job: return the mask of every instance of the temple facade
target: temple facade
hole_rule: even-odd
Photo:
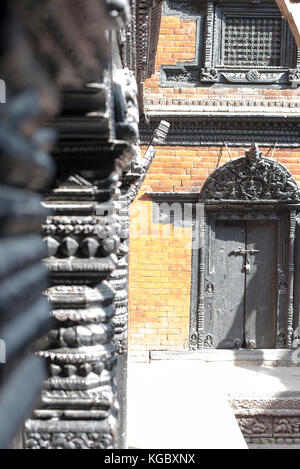
[[[164,146],[160,146],[144,183],[133,205],[132,218],[132,243],[130,281],[131,344],[133,350],[179,350],[221,348],[289,348],[298,341],[299,299],[298,245],[299,241],[296,231],[299,197],[298,186],[300,179],[299,124],[300,94],[299,87],[299,55],[291,33],[275,2],[263,1],[245,1],[235,2],[205,1],[201,2],[168,0],[164,3],[155,70],[151,78],[144,83],[145,117],[141,130],[142,142],[146,146],[158,119],[164,118],[170,122],[170,132]],[[194,245],[200,235],[201,247]]]
[[[189,1],[165,0],[154,75],[144,85],[145,118],[141,125],[141,137],[145,150],[158,120],[165,119],[170,123],[170,132],[164,144],[158,147],[156,156],[132,207],[131,217],[130,308],[130,347],[133,359],[139,358],[151,363],[156,360],[193,360],[193,374],[201,373],[201,363],[220,375],[220,388],[225,392],[248,445],[252,448],[300,447],[300,394],[291,377],[299,372],[287,367],[299,364],[294,358],[300,342],[299,324],[300,262],[300,150],[299,118],[300,102],[300,56],[288,25],[275,2],[262,0],[222,1]],[[210,402],[211,408],[210,423],[214,422],[217,431],[221,430]],[[203,390],[210,386],[206,381]]]

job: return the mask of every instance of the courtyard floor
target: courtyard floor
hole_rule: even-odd
[[[291,366],[291,351],[241,351],[235,352],[227,351],[191,352],[174,353],[170,352],[144,352],[131,354],[129,362],[128,401],[128,446],[132,448],[171,448],[175,449],[206,448],[246,449],[247,447],[231,408],[227,399],[249,398],[254,399],[272,397],[300,398],[300,366]]]

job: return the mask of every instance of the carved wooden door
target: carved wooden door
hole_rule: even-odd
[[[276,344],[277,302],[277,233],[278,229],[276,221],[234,221],[216,220],[215,237],[215,284],[213,316],[210,318],[214,347],[226,349],[241,348],[274,348]]]

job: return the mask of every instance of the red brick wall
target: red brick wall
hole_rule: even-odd
[[[150,79],[145,82],[145,90],[146,98],[149,93],[158,92],[159,84],[159,79],[160,69],[162,65],[176,65],[180,62],[191,62],[195,59],[196,47],[196,20],[182,20],[176,17],[163,17],[161,25],[158,47],[156,59],[156,69],[155,73]],[[174,94],[174,88],[160,88],[159,93],[163,96],[169,96]]]

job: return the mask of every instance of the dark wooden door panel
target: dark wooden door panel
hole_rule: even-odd
[[[216,278],[214,320],[214,345],[216,348],[229,349],[235,348],[242,345],[243,341],[244,327],[244,296],[245,278],[243,268],[243,258],[233,254],[233,251],[245,246],[245,240],[246,236],[244,223],[240,223],[221,221],[216,221],[215,251],[215,270]]]
[[[267,222],[259,221],[257,222],[246,222],[246,245],[248,250],[257,250],[258,252],[249,256],[250,262],[250,272],[245,272],[246,280],[245,307],[245,342],[247,347],[260,348],[274,348],[276,344],[277,302],[277,233],[278,229],[276,221],[272,222]]]
[[[242,347],[253,348],[276,348],[278,293],[277,265],[278,261],[278,221],[241,221],[217,220],[215,230],[215,280],[214,307],[206,310],[206,330],[208,334],[213,332],[214,348],[230,349]]]

